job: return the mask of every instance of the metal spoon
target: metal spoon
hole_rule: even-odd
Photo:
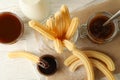
[[[120,16],[120,10],[116,13],[109,19],[102,25],[104,26],[108,24],[108,23]]]

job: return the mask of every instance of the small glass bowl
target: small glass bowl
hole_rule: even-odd
[[[0,43],[3,44],[10,44],[8,45],[16,43],[22,36],[24,32],[24,24],[23,24],[21,19],[20,18],[20,17],[15,14],[11,12],[2,12],[0,13],[1,15],[4,14],[9,14],[15,17],[16,19],[17,17],[17,19],[21,25],[21,31],[18,37],[12,41],[10,42],[5,43],[1,42]]]

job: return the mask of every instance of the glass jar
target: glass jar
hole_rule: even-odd
[[[55,51],[53,40],[50,40],[42,35],[38,32],[35,31],[35,33],[36,39],[38,43],[39,49],[43,51],[43,50],[47,50],[49,55],[49,53],[54,53]],[[79,33],[78,29],[70,40],[71,42],[76,43],[78,38]],[[45,53],[47,53],[46,51]]]
[[[90,16],[90,17],[87,22],[87,23],[82,25],[80,31],[80,37],[82,37],[82,38],[86,36],[88,36],[89,39],[94,42],[99,44],[109,42],[110,41],[115,37],[119,30],[118,21],[118,19],[116,19],[112,21],[107,25],[109,26],[101,26],[104,24],[99,24],[100,23],[104,21],[104,22],[107,21],[111,16],[112,18],[112,14],[107,12],[98,12],[94,14]],[[100,19],[102,19],[102,21],[100,22]],[[98,17],[99,21],[97,19]],[[110,34],[107,33],[108,31],[109,33]],[[96,25],[96,29],[95,27]],[[93,32],[94,30],[94,34]]]

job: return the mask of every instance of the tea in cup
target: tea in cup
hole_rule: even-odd
[[[18,16],[13,13],[9,12],[3,12],[1,13],[0,14],[0,43],[7,44],[11,44],[16,42],[22,35],[24,31],[24,26],[21,20]]]

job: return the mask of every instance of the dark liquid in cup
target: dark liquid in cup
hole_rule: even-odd
[[[49,67],[48,68],[44,68],[39,65],[40,64],[42,63],[40,62],[38,63],[37,67],[38,71],[44,75],[50,75],[54,74],[57,70],[57,65],[58,67],[56,59],[54,59],[56,58],[50,55],[45,55],[40,58],[43,59],[39,61],[45,60],[43,61],[46,61],[48,63]]]
[[[107,16],[101,15],[99,16],[97,16],[93,18],[90,22],[88,26],[88,31],[90,35],[95,41],[95,42],[99,42],[97,43],[101,42],[100,43],[104,41],[106,39],[110,38],[114,32],[115,28],[114,26],[115,26],[113,22],[111,22],[105,26],[102,25],[109,19]]]
[[[10,43],[14,41],[20,36],[21,32],[23,26],[17,17],[13,14],[9,12],[3,12],[5,13],[1,13],[0,16],[0,42],[3,43]]]

